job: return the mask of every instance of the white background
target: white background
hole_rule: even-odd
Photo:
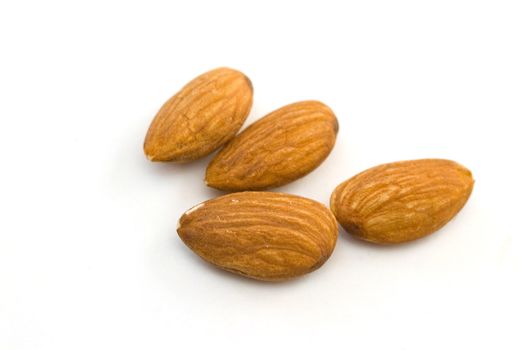
[[[524,349],[526,274],[524,213],[526,85],[526,3],[522,1],[283,1],[224,1],[120,1],[1,1],[0,14],[0,349],[298,349]],[[369,166],[397,160],[436,157],[454,159],[471,169],[476,180],[473,196],[458,217],[436,234],[417,242],[394,247],[381,247],[358,242],[342,231],[333,256],[319,271],[288,283],[266,284],[234,276],[206,265],[182,244],[175,231],[179,216],[189,207],[221,193],[203,186],[204,169],[211,157],[186,165],[149,163],[142,154],[142,144],[148,125],[162,103],[195,76],[221,65],[245,71],[255,86],[255,101],[248,123],[285,104],[306,99],[318,99],[329,105],[339,118],[340,130],[335,148],[323,165],[305,178],[278,189],[327,203],[334,186]]]

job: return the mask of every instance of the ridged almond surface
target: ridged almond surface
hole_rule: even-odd
[[[336,221],[330,210],[319,203],[312,200],[288,194],[267,192],[239,192],[222,196],[202,203],[189,210],[180,218],[178,232],[179,236],[188,247],[206,261],[223,269],[255,279],[271,281],[285,280],[308,273],[320,267],[330,256],[336,243],[338,230]]]
[[[237,136],[218,153],[209,165],[206,172],[206,182],[208,186],[227,191],[258,190],[271,188],[283,185],[295,180],[309,173],[323,162],[334,146],[338,129],[338,122],[332,110],[323,103],[316,101],[304,101],[285,106],[269,114],[251,125]]]
[[[253,89],[250,80],[241,72],[227,68],[218,68],[201,75],[190,82],[164,104],[153,120],[147,133],[144,144],[144,152],[151,161],[177,161],[181,162],[193,160],[206,156],[233,138],[244,122],[248,115],[252,104]]]
[[[471,194],[474,183],[470,170],[457,163],[449,160],[435,159],[416,160],[396,162],[373,167],[340,184],[334,191],[331,198],[331,208],[340,224],[350,233],[356,237],[371,242],[383,244],[399,243],[414,240],[435,232],[452,219],[462,208]]]

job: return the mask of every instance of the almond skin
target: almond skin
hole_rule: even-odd
[[[462,208],[472,192],[474,181],[469,170],[456,162],[440,159],[422,159],[384,164],[366,170],[339,185],[331,195],[331,209],[342,226],[355,237],[368,241],[381,244],[392,244],[410,241],[426,236],[438,230],[453,218]]]
[[[228,68],[219,68],[200,75],[190,82],[164,104],[151,123],[144,142],[144,152],[151,161],[169,161],[184,162],[193,160],[206,156],[233,138],[241,127],[248,115],[252,105],[253,89],[250,80],[241,72]]]
[[[336,221],[330,210],[319,203],[312,200],[289,194],[266,192],[240,192],[222,196],[202,203],[187,211],[180,219],[177,232],[184,243],[199,256],[211,264],[228,271],[258,280],[275,281],[285,280],[303,275],[319,268],[331,255],[337,239],[338,230]]]
[[[252,124],[229,143],[218,153],[208,166],[206,173],[206,184],[211,187],[227,191],[260,190],[281,186],[291,182],[306,175],[320,165],[329,154],[335,143],[338,127],[337,119],[331,109],[319,101],[304,101],[285,106],[271,113]]]

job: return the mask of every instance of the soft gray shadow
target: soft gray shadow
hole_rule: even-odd
[[[205,177],[206,168],[217,152],[215,152],[201,159],[186,163],[164,162],[152,162],[144,158],[144,167],[150,176],[164,178],[173,178],[175,177],[188,179],[188,184],[178,189],[181,195],[186,195],[187,191],[194,189],[195,193],[201,193],[205,195],[207,199],[215,198],[227,193],[210,187],[206,186],[204,181]],[[191,205],[197,204],[196,202]]]
[[[144,159],[144,166],[151,174],[159,176],[172,176],[175,174],[179,174],[183,176],[187,174],[193,174],[191,175],[199,174],[204,179],[205,170],[208,164],[212,159],[215,154],[214,152],[206,157],[193,161],[185,163],[167,162],[153,162],[149,161],[145,156]]]

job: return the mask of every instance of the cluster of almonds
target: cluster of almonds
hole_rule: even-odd
[[[432,233],[442,227],[460,211],[470,196],[474,182],[470,171],[456,162],[439,159],[425,159],[384,164],[363,171],[336,187],[331,196],[330,210],[318,202],[290,194],[260,191],[286,184],[306,175],[322,163],[334,146],[338,129],[338,122],[332,110],[321,102],[305,101],[287,105],[261,118],[236,136],[248,115],[252,104],[253,88],[249,79],[241,72],[227,68],[218,68],[195,78],[164,104],[150,126],[144,144],[144,152],[150,160],[184,162],[201,158],[224,146],[211,161],[206,170],[206,185],[220,190],[236,192],[203,202],[184,213],[179,221],[178,234],[185,244],[203,259],[223,269],[255,279],[271,281],[285,280],[308,273],[320,267],[330,256],[335,246],[338,234],[338,222],[354,237],[378,244],[394,244],[414,240]]]

